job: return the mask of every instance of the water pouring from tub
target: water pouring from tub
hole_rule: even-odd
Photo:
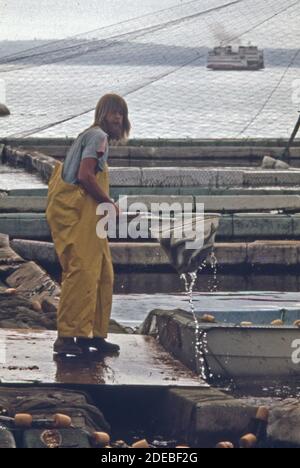
[[[197,280],[198,274],[206,265],[207,260],[210,255],[211,259],[211,265],[214,271],[214,281],[216,285],[216,274],[217,262],[214,252],[214,245],[216,234],[219,226],[220,214],[193,214],[188,221],[175,217],[168,220],[170,223],[169,227],[164,227],[164,217],[159,218],[159,224],[158,228],[152,228],[152,233],[160,242],[162,248],[167,255],[171,265],[176,269],[184,283],[191,311],[195,325],[195,353],[196,361],[199,366],[200,375],[203,380],[207,380],[207,377],[212,377],[206,365],[205,356],[207,349],[207,339],[205,331],[201,330],[200,324],[195,309],[193,298],[193,291]]]
[[[124,214],[119,221],[119,233],[125,231],[132,239],[141,238],[148,238],[150,232],[150,237],[158,240],[170,263],[179,274],[184,283],[191,313],[195,324],[195,352],[196,362],[202,378],[206,380],[210,375],[205,358],[207,351],[207,342],[206,331],[202,329],[196,314],[193,298],[193,293],[199,272],[206,266],[209,256],[214,275],[213,283],[216,282],[216,274],[217,262],[213,249],[221,215],[216,214],[204,213],[204,205],[197,206],[197,213],[175,210],[171,211],[169,206],[164,206],[165,210],[160,207],[158,211],[152,208],[149,214],[143,204],[136,204],[131,207],[133,211],[129,212],[124,210]],[[211,291],[216,291],[214,286]]]
[[[150,231],[150,237],[158,240],[170,263],[178,273],[180,275],[188,275],[198,271],[211,255],[211,264],[214,268],[216,264],[216,259],[213,253],[215,238],[218,228],[220,219],[220,215],[207,213],[179,213],[175,212],[173,215],[167,214],[156,215],[155,210],[150,214],[140,211],[139,216],[135,210],[131,212],[123,212],[119,220],[119,237],[125,239],[128,235],[132,239],[142,238],[148,240]],[[110,238],[116,238],[115,225],[113,229],[108,231]],[[106,224],[105,218],[102,226]],[[104,213],[97,212],[99,215]],[[121,209],[124,207],[120,204]]]
[[[192,273],[197,272],[202,265],[213,252],[215,238],[219,225],[220,215],[214,214],[199,214],[195,213],[188,217],[188,219],[184,219],[175,215],[174,218],[168,220],[168,224],[163,222],[167,220],[163,216],[159,218],[159,225],[151,229],[153,236],[158,239],[171,264],[180,275],[186,275]],[[152,216],[152,227],[154,218]]]

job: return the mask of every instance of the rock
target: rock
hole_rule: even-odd
[[[276,164],[277,160],[269,156],[265,156],[263,159],[262,164],[262,169],[274,169]]]
[[[292,448],[293,447],[300,448],[300,402],[297,400],[287,400],[279,404],[271,409],[270,413],[268,429],[268,437],[273,445]]]
[[[0,103],[0,117],[4,117],[10,115],[10,112],[6,105]]]
[[[289,170],[290,168],[289,164],[285,163],[284,161],[278,160],[275,165],[274,168],[278,170]]]
[[[286,162],[273,158],[269,156],[265,156],[263,159],[262,165],[262,169],[268,169],[285,170],[289,170],[290,168],[289,164],[286,163]]]

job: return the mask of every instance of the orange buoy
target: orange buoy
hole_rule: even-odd
[[[204,314],[201,319],[202,322],[207,323],[215,323],[216,321],[215,317],[213,315],[205,314]]]
[[[271,325],[274,326],[284,326],[284,322],[281,320],[273,320],[275,321],[271,322]]]
[[[218,449],[234,449],[234,445],[230,442],[221,442],[216,445],[217,450]]]
[[[32,426],[33,420],[33,419],[32,415],[23,413],[25,414],[20,413],[15,415],[14,420],[15,425],[18,427],[28,428]]]
[[[9,288],[5,290],[5,294],[9,295],[13,295],[17,294],[17,289],[13,288]]]
[[[110,446],[111,439],[109,434],[108,434],[104,432],[94,432],[92,436],[92,440],[96,446],[106,447]]]
[[[62,414],[55,414],[54,417],[54,426],[57,428],[69,428],[72,424],[72,420],[69,416]]]
[[[242,327],[249,327],[253,326],[253,323],[251,322],[241,322],[240,325]]]
[[[247,449],[254,448],[257,444],[257,437],[253,434],[247,434],[240,439],[240,448],[249,448]]]

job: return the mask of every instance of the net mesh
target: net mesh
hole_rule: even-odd
[[[225,138],[286,137],[290,135],[296,119],[300,101],[300,51],[299,47],[300,1],[290,0],[195,0],[186,2],[148,14],[139,16],[104,27],[58,40],[32,42],[31,47],[23,43],[2,42],[0,46],[0,79],[6,88],[6,99],[12,115],[0,120],[0,137],[59,136],[73,137],[85,127],[91,124],[96,103],[103,94],[113,91],[127,97],[133,128],[132,137],[153,138]],[[236,47],[251,44],[264,50],[265,68],[258,71],[212,71],[207,68],[208,51],[219,45]]]

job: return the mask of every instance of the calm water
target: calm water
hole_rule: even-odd
[[[223,0],[95,0],[22,0],[0,0],[0,59],[30,48],[36,48],[17,61],[1,67],[6,86],[7,103],[12,115],[0,122],[2,135],[74,136],[90,124],[92,117],[91,111],[102,93],[113,91],[127,96],[133,127],[132,137],[179,138],[195,138],[278,137],[289,136],[294,125],[298,108],[297,95],[292,99],[292,86],[299,78],[300,55],[295,55],[299,41],[299,24],[300,10],[293,0],[285,0],[284,6],[277,0],[254,0],[218,10],[217,6],[228,4]],[[233,37],[242,37],[245,43],[257,44],[265,50],[266,68],[261,72],[227,72],[214,74],[205,68],[207,50],[222,41],[228,42]],[[74,41],[53,46],[53,42],[80,35],[81,45]],[[106,47],[94,42],[94,38],[107,40]],[[146,112],[140,102],[148,102]],[[117,37],[124,38],[125,32],[127,40],[112,40]],[[89,44],[82,39],[90,38]],[[45,47],[45,41],[51,42]]]
[[[195,290],[199,292],[207,292],[212,291],[225,292],[248,291],[267,291],[296,292],[300,291],[300,278],[297,273],[261,271],[246,272],[233,272],[230,274],[219,271],[215,281],[213,274],[207,273],[203,273],[197,278]],[[176,273],[168,272],[126,272],[117,272],[115,279],[115,294],[175,294],[182,293],[182,282]]]
[[[216,280],[214,276],[213,272],[205,272],[198,276],[195,287],[196,292],[227,292],[252,291],[296,292],[300,292],[300,277],[298,272],[292,270],[288,271],[283,271],[257,270],[240,272],[240,271],[225,272],[219,269]],[[167,271],[145,270],[139,271],[138,269],[128,268],[127,271],[123,269],[115,271],[115,294],[119,295],[130,294],[179,294],[183,292],[183,286],[178,274],[171,270]],[[43,265],[54,279],[60,281],[60,273],[56,269],[50,268],[46,265]]]
[[[181,4],[182,0],[142,0],[65,0],[62,2],[59,0],[21,0],[0,0],[0,40],[21,40],[44,39],[60,39],[72,35],[115,24],[136,17]]]

